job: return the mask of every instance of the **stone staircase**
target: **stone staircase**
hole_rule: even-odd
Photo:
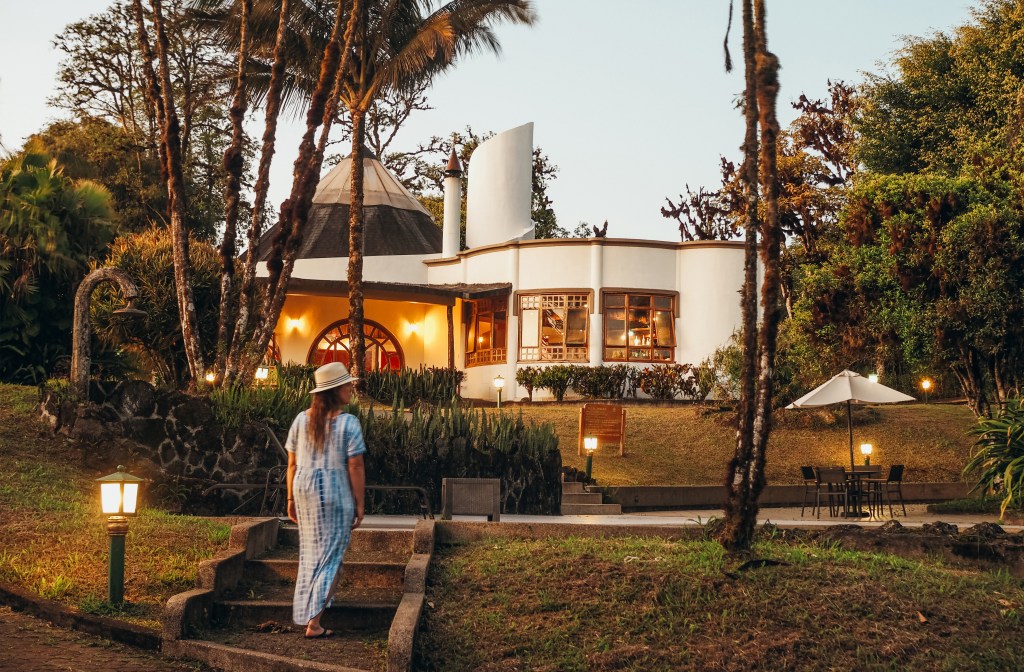
[[[207,626],[178,643],[180,654],[199,659],[220,669],[250,672],[287,672],[310,671],[329,672],[381,671],[396,668],[389,652],[389,633],[395,625],[399,608],[408,599],[407,569],[417,566],[413,573],[424,574],[430,556],[414,555],[416,537],[413,529],[360,528],[354,531],[343,565],[341,581],[333,603],[320,622],[336,632],[332,638],[305,640],[304,626],[292,624],[292,602],[298,566],[298,529],[292,524],[281,525],[269,548],[241,562],[224,590],[215,591],[207,610]],[[419,619],[417,607],[413,624]]]
[[[602,504],[602,494],[598,492],[589,492],[581,482],[565,481],[562,484],[561,515],[621,515],[621,504]]]

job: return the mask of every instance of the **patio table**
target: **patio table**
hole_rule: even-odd
[[[863,500],[867,493],[864,488],[863,480],[873,478],[880,478],[882,471],[881,466],[873,466],[857,467],[855,471],[851,471],[846,472],[848,495],[853,502],[847,517],[867,517],[872,514],[863,510]]]

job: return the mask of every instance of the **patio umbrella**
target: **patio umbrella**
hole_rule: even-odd
[[[786,407],[788,409],[826,406],[845,402],[847,407],[851,469],[854,469],[854,461],[852,419],[852,404],[876,404],[897,403],[916,400],[914,398],[876,382],[872,382],[859,374],[848,370],[845,370],[825,383]]]

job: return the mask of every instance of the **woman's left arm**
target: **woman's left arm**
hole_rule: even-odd
[[[355,517],[353,523],[353,529],[358,528],[363,519],[364,515],[365,483],[365,474],[364,459],[362,454],[348,458],[348,470],[351,488],[356,507]]]

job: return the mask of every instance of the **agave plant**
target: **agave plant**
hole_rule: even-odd
[[[1019,506],[1024,500],[1024,407],[1018,397],[1007,401],[1006,405],[992,418],[980,418],[977,425],[969,430],[969,434],[977,437],[971,457],[964,470],[964,475],[972,475],[978,479],[973,491],[992,492],[1003,496],[1000,515],[1004,517],[1006,509],[1013,505]]]

